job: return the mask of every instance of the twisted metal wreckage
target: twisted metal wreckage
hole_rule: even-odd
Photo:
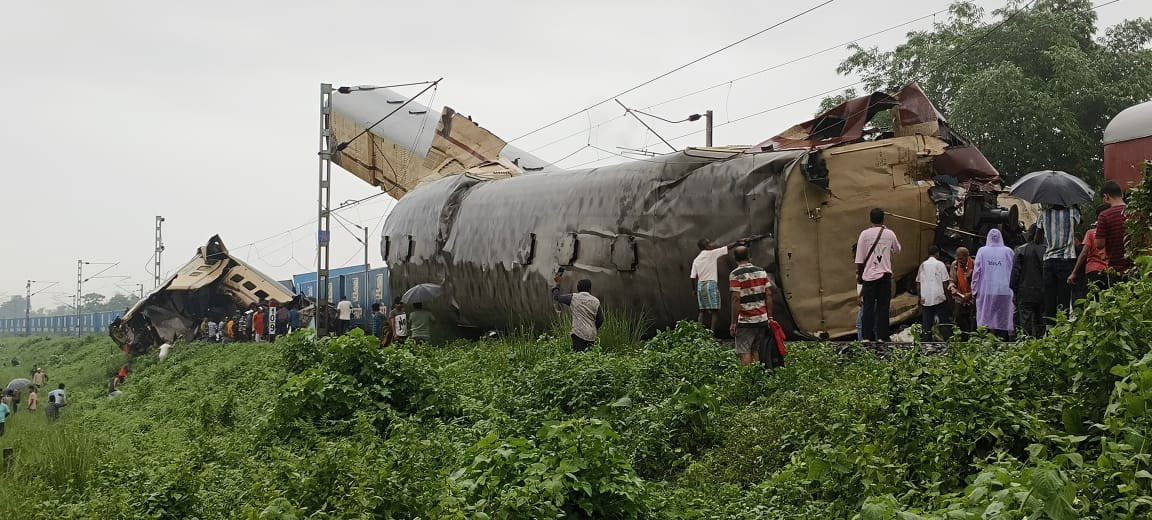
[[[193,337],[198,326],[203,318],[217,319],[243,312],[253,303],[273,300],[286,305],[299,305],[297,297],[283,285],[230,254],[218,235],[210,238],[205,246],[198,248],[193,258],[166,281],[139,301],[109,326],[109,334],[117,344],[134,353],[142,353],[155,344]]]
[[[445,321],[467,327],[504,328],[528,323],[543,327],[557,317],[547,289],[558,266],[593,283],[594,292],[608,307],[642,310],[655,326],[666,326],[697,313],[688,282],[690,264],[702,237],[724,243],[745,236],[764,236],[750,245],[753,261],[769,270],[780,289],[775,294],[776,317],[794,337],[839,338],[855,332],[856,291],[851,247],[873,206],[902,216],[887,221],[906,248],[893,262],[897,291],[892,304],[894,324],[916,314],[915,272],[930,243],[950,252],[960,245],[975,246],[990,227],[1000,226],[1016,237],[1024,223],[1036,220],[1031,206],[1002,194],[999,174],[980,151],[952,129],[915,83],[894,94],[880,93],[853,99],[757,145],[690,148],[674,153],[591,169],[563,170],[515,147],[450,108],[434,111],[387,89],[358,91],[333,98],[329,133],[340,146],[335,163],[399,200],[383,225],[380,253],[388,265],[393,295],[425,281],[443,285],[446,296],[430,308]],[[178,274],[135,306],[110,330],[115,340],[145,349],[153,342],[188,335],[207,309],[241,308],[262,298],[289,299],[293,296],[279,284],[229,255],[216,236]],[[882,111],[892,115],[890,131],[868,126]],[[407,102],[407,111],[381,121],[380,116]],[[722,272],[735,266],[730,259],[723,259]]]

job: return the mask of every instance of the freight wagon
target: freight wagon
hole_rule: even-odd
[[[15,336],[28,334],[35,335],[75,335],[77,331],[77,316],[72,314],[57,316],[31,316],[29,326],[25,326],[25,318],[16,318],[0,319],[0,335],[9,336]],[[122,311],[105,311],[79,315],[80,333],[85,334],[106,333],[109,325],[122,314]]]

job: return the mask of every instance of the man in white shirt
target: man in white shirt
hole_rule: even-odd
[[[336,307],[338,314],[338,325],[337,334],[342,335],[349,331],[352,317],[352,305],[346,296],[342,296],[340,301]]]
[[[698,241],[700,252],[693,261],[690,276],[692,284],[692,293],[696,297],[699,311],[698,319],[701,324],[715,333],[719,316],[720,304],[718,292],[718,262],[720,258],[728,254],[729,248],[745,240],[741,240],[729,246],[718,247],[710,240],[706,238]]]
[[[934,341],[933,329],[939,319],[940,335],[942,340],[947,341],[951,335],[951,314],[947,294],[950,278],[947,267],[939,259],[939,248],[935,245],[931,245],[928,250],[929,254],[928,258],[920,265],[916,280],[918,284],[922,317],[922,341],[927,342]]]

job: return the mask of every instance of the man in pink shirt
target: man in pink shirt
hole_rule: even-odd
[[[892,295],[892,276],[891,257],[900,252],[901,247],[895,234],[883,224],[885,213],[881,208],[873,208],[870,212],[871,227],[861,232],[857,242],[855,262],[857,267],[857,282],[861,284],[862,316],[862,336],[865,341],[889,341],[890,304]]]

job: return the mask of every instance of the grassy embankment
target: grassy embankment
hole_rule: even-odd
[[[22,365],[0,369],[5,382],[43,364],[55,383],[67,382],[72,399],[58,424],[21,412],[12,418],[0,447],[15,447],[18,462],[0,482],[0,518],[541,518],[545,517],[766,518],[1145,518],[1152,509],[1150,449],[1152,382],[1152,279],[1144,278],[1092,302],[1075,322],[1064,322],[1046,338],[1008,346],[985,340],[953,345],[948,355],[924,357],[906,351],[885,362],[863,352],[842,356],[825,344],[793,344],[787,367],[772,374],[736,365],[733,355],[688,323],[641,342],[625,320],[613,319],[611,336],[590,355],[567,352],[567,338],[554,334],[379,351],[358,334],[319,344],[298,335],[272,345],[182,345],[161,365],[152,355],[138,360],[120,398],[104,398],[108,378],[121,361],[105,339],[0,339],[0,360],[19,359]]]

